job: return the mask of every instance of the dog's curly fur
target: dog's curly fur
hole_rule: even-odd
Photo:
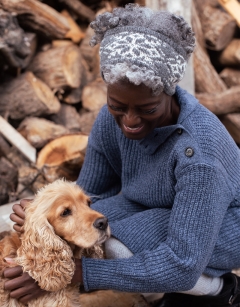
[[[9,257],[14,258],[15,263],[22,266],[24,271],[28,273],[32,278],[36,280],[41,288],[50,292],[40,298],[30,301],[27,307],[79,307],[79,300],[78,285],[70,285],[75,269],[73,257],[78,258],[85,256],[100,258],[104,257],[100,246],[110,235],[109,227],[102,230],[95,227],[94,222],[99,219],[103,218],[103,215],[89,208],[90,200],[78,186],[72,183],[62,180],[58,180],[53,183],[46,186],[39,191],[33,201],[29,203],[25,211],[26,215],[23,234],[19,235],[18,233],[14,232],[5,233],[0,243],[0,303],[1,307],[24,307],[24,305],[10,297],[10,293],[2,288],[6,280],[1,277],[1,273],[6,267],[15,266],[7,264],[4,260],[5,257]]]

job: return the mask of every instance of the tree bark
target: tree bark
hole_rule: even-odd
[[[195,88],[196,92],[202,93],[212,93],[216,91],[221,92],[227,89],[226,85],[224,83],[221,79],[213,66],[210,61],[209,57],[205,48],[205,43],[203,34],[201,24],[195,5],[193,5],[192,10],[192,18],[193,22],[192,24],[196,37],[196,47],[193,56],[194,67],[195,79]]]
[[[71,16],[67,10],[64,10],[60,13],[67,19],[70,29],[67,33],[66,32],[65,38],[70,38],[74,43],[78,44],[85,36],[85,34],[74,20]]]
[[[24,138],[28,140],[28,141],[33,147],[37,148],[41,148],[47,144],[48,142],[53,140],[56,138],[66,134],[70,132],[69,131],[66,127],[59,125],[57,125],[51,121],[42,118],[32,117],[28,117],[22,121],[19,127],[18,126],[18,131]]]
[[[6,65],[6,61],[9,66],[16,68],[25,68],[29,63],[36,50],[37,41],[36,40],[36,35],[32,33],[26,33],[20,27],[16,18],[11,14],[7,12],[0,9],[0,18],[1,22],[0,27],[0,53],[4,59],[4,65]]]
[[[4,84],[0,87],[0,115],[9,115],[10,118],[15,119],[23,119],[27,116],[40,116],[59,112],[60,107],[60,103],[47,85],[37,78],[30,72],[26,72],[8,83]]]
[[[224,66],[236,66],[234,65],[240,66],[240,39],[233,39],[230,43],[221,53],[218,60],[219,60],[219,63]]]
[[[64,126],[66,128],[70,131],[73,132],[79,132],[80,130],[80,126],[79,122],[80,120],[80,116],[75,107],[68,105],[62,103],[60,111],[58,113],[51,116],[51,120],[56,123],[55,124]]]
[[[83,90],[82,97],[82,107],[90,111],[99,111],[103,105],[105,105],[107,101],[107,87],[104,81],[100,78],[99,78],[94,81],[86,85]]]
[[[86,18],[87,19],[90,21],[92,21],[95,17],[95,13],[88,7],[82,3],[78,0],[58,0],[63,3],[71,9],[77,16]]]
[[[29,64],[28,70],[32,71],[37,77],[46,83],[49,87],[55,91],[68,88],[78,88],[81,84],[83,71],[82,63],[82,59],[81,54],[79,48],[75,44],[67,42],[64,46],[54,47],[46,51],[39,52],[34,58],[30,65]]]
[[[240,71],[239,69],[229,68],[225,68],[220,74],[220,76],[225,83],[228,87],[229,88],[231,87],[240,85]]]
[[[235,86],[223,92],[203,93],[196,94],[196,98],[200,100],[198,101],[202,104],[215,114],[219,116],[221,115],[225,115],[229,113],[231,113],[240,112],[240,86]]]
[[[240,145],[240,113],[233,113],[220,117],[220,118],[222,122],[225,126],[235,141],[236,143]]]
[[[16,13],[21,20],[22,23],[28,25],[30,28],[40,32],[51,38],[60,38],[58,39],[64,38],[66,34],[70,29],[67,21],[65,17],[49,6],[39,1],[33,0],[0,0],[0,7],[7,11],[12,13]]]

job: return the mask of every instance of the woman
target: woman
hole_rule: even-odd
[[[167,12],[156,12],[134,5],[128,5],[124,8],[117,8],[113,12],[100,15],[92,24],[96,34],[91,41],[92,46],[101,42],[100,52],[102,77],[108,85],[107,104],[101,111],[92,129],[84,164],[77,182],[92,196],[92,207],[108,217],[113,237],[106,243],[106,252],[109,260],[85,259],[78,261],[73,281],[81,281],[87,291],[95,289],[111,289],[134,292],[168,292],[158,306],[226,306],[230,304],[236,307],[240,300],[239,279],[230,272],[234,268],[240,267],[240,156],[238,148],[220,121],[209,111],[199,104],[195,98],[176,85],[183,77],[188,60],[194,49],[195,40],[192,30],[183,19]],[[5,270],[5,277],[15,278],[5,283],[5,288],[12,291],[11,294],[25,303],[35,296],[41,295],[41,291],[25,272],[22,277],[18,277],[22,272],[21,267]],[[21,226],[25,217],[20,205],[16,205],[11,219]],[[21,288],[24,277],[34,290],[27,286]]]

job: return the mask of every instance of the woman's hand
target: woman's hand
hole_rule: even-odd
[[[41,289],[32,277],[30,277],[28,273],[22,271],[22,267],[20,266],[15,266],[17,267],[10,268],[6,268],[3,272],[3,277],[11,279],[7,281],[6,281],[4,285],[4,289],[10,291],[10,297],[16,299],[23,304],[27,304],[29,301],[37,298],[41,296],[46,293],[48,293],[46,291]]]
[[[24,231],[23,230],[22,226],[23,226],[25,218],[25,211],[24,213],[25,208],[27,205],[31,200],[26,199],[22,199],[19,204],[17,204],[13,205],[12,210],[15,212],[11,214],[10,217],[11,220],[16,223],[13,227],[15,231],[20,232]]]
[[[10,291],[10,296],[16,299],[23,304],[27,304],[28,302],[41,296],[47,293],[47,291],[41,289],[33,278],[29,276],[29,274],[23,271],[21,266],[17,266],[12,268],[6,268],[3,272],[3,277],[10,279],[11,280],[6,281],[4,285],[4,289]],[[82,284],[82,263],[80,259],[74,259],[76,268],[71,283],[74,284],[78,283]],[[12,263],[11,259],[5,258],[7,262]]]
[[[81,259],[74,258],[75,266],[75,272],[72,279],[71,284],[75,284],[80,283],[81,286],[83,282],[82,273],[82,263]]]

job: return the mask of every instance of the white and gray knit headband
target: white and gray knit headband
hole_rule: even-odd
[[[126,63],[129,65],[136,66],[143,70],[147,71],[154,75],[157,82],[162,84],[163,89],[166,94],[170,95],[174,94],[177,83],[182,79],[185,72],[189,56],[183,48],[165,35],[143,27],[133,26],[127,26],[110,29],[106,32],[100,47],[100,60],[101,70],[103,74],[107,70],[109,66]]]

